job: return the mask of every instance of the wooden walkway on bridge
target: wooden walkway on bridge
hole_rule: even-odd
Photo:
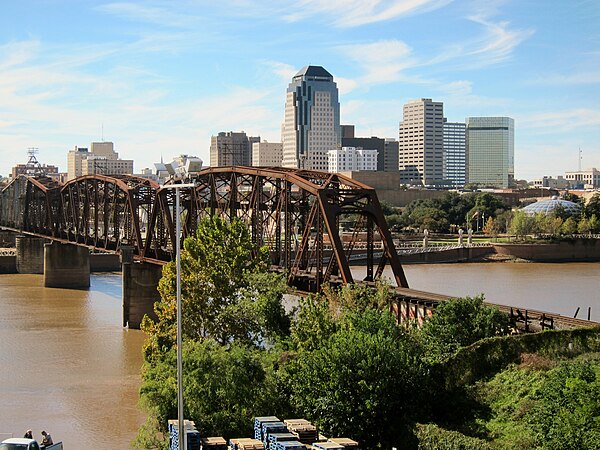
[[[565,316],[558,314],[539,310],[520,307],[503,305],[486,301],[485,304],[496,308],[505,313],[514,321],[515,325],[521,328],[525,331],[538,331],[546,329],[566,329],[582,327],[586,327],[598,325],[598,322]],[[416,316],[414,306],[416,305],[425,307],[422,313],[426,314],[438,304],[449,300],[454,297],[445,295],[416,290],[408,288],[397,287],[393,289],[396,301],[400,304],[404,301],[413,306],[412,315],[410,312],[408,317],[403,317],[404,320],[409,319],[419,319],[425,315],[420,316],[418,309]]]

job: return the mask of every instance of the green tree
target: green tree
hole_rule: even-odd
[[[565,200],[573,202],[578,204],[583,205],[584,199],[583,197],[567,192],[562,195],[562,199]]]
[[[518,238],[523,238],[529,235],[537,232],[536,221],[535,217],[529,215],[522,211],[515,211],[512,217],[509,229],[509,233],[513,234]]]
[[[566,235],[572,235],[576,233],[577,231],[577,221],[572,217],[568,217],[563,223],[561,229],[562,233]]]
[[[259,344],[266,339],[274,339],[289,333],[289,320],[282,306],[282,298],[286,288],[285,280],[279,275],[267,273],[268,255],[266,248],[258,249],[254,246],[246,226],[238,220],[229,223],[215,216],[200,221],[196,236],[185,239],[181,254],[182,326],[185,339],[198,339],[210,336],[222,344],[237,340],[247,343]],[[146,317],[142,323],[142,330],[150,336],[146,343],[146,356],[164,351],[174,345],[176,333],[176,276],[174,263],[170,263],[163,268],[163,276],[159,283],[158,289],[162,299],[154,305],[158,319],[156,322]]]
[[[224,346],[209,338],[198,340],[189,340],[184,343],[183,352],[183,376],[185,417],[194,421],[202,436],[224,436],[229,438],[252,435],[252,418],[257,415],[270,415],[280,413],[285,407],[281,399],[274,398],[273,378],[270,367],[272,366],[271,355],[267,352],[240,346],[235,343],[228,346]],[[151,413],[152,421],[156,424],[166,424],[168,419],[177,418],[177,396],[176,349],[171,349],[155,364],[146,367],[140,392],[142,403]],[[158,431],[145,429],[146,434]]]
[[[512,219],[512,210],[507,210],[498,213],[495,218],[494,222],[495,234],[507,233]]]
[[[344,314],[338,325],[338,330],[313,351],[301,352],[286,368],[292,403],[298,411],[319,425],[326,435],[350,436],[358,440],[363,448],[388,448],[399,443],[399,430],[406,424],[406,419],[422,406],[420,399],[427,385],[419,348],[408,332],[397,326],[394,317],[387,311],[368,310]]]
[[[466,216],[469,210],[471,210],[475,204],[476,194],[465,194],[461,195],[455,192],[449,192],[441,199],[439,199],[439,208],[446,212],[450,224],[458,226],[464,225]]]
[[[538,443],[543,449],[588,450],[600,448],[600,381],[598,377],[598,367],[587,361],[580,361],[573,363],[563,363],[557,368],[550,371],[547,378],[538,392],[533,395],[537,401],[535,409],[528,417],[528,421],[533,424],[538,431],[537,438]]]
[[[589,217],[593,217],[591,216],[596,215],[596,217],[600,217],[600,195],[599,193],[595,193],[587,202],[586,206],[585,207],[585,214]]]
[[[292,324],[291,331],[292,342],[296,351],[312,351],[317,349],[326,342],[337,331],[337,323],[331,311],[329,301],[326,296],[320,295],[304,297],[299,300],[299,306],[297,314]]]
[[[403,226],[404,226],[403,217],[401,214],[393,214],[385,217],[388,225],[391,230],[396,230],[396,231]]]
[[[536,223],[539,232],[551,235],[552,236],[556,236],[560,233],[562,226],[563,222],[562,218],[553,214],[539,213],[535,215]]]
[[[324,286],[323,293],[299,299],[299,307],[291,328],[292,343],[297,351],[312,351],[323,345],[339,330],[340,322],[346,314],[360,313],[372,310],[385,311],[389,309],[391,294],[389,286],[377,281],[375,288],[363,285],[347,285],[340,288],[334,288],[328,285]]]
[[[590,233],[590,225],[589,221],[586,217],[582,217],[579,222],[577,226],[577,232],[580,234],[586,234]]]
[[[481,339],[492,336],[507,334],[510,328],[508,316],[495,308],[484,305],[482,296],[468,297],[455,299],[441,303],[437,306],[434,314],[425,321],[420,332],[426,345],[434,357],[445,357],[452,354],[461,347],[467,346]]]
[[[599,220],[597,215],[593,214],[589,219],[589,226],[590,230],[592,233],[596,233],[600,232],[600,220]]]
[[[411,225],[418,228],[422,231],[426,229],[435,232],[444,232],[449,230],[449,223],[445,212],[439,209],[432,207],[427,207],[419,206],[413,210],[410,216]]]
[[[186,416],[194,419],[202,434],[211,435],[239,436],[250,433],[252,416],[277,413],[277,406],[285,407],[285,398],[273,398],[279,391],[274,386],[272,372],[278,352],[274,348],[289,337],[290,319],[282,305],[282,296],[287,289],[285,278],[268,272],[268,250],[256,248],[245,225],[238,221],[229,223],[217,217],[203,219],[199,224],[196,236],[185,240],[181,255],[182,265],[182,321],[184,336],[184,380],[186,403]],[[148,412],[148,421],[139,433],[138,445],[165,446],[158,437],[165,432],[166,420],[176,417],[176,292],[175,267],[173,263],[165,266],[159,285],[161,300],[154,305],[158,320],[144,319],[141,327],[148,335],[145,345],[145,361],[142,372],[143,380],[140,397]]]
[[[508,207],[503,199],[495,195],[486,192],[477,194],[475,198],[475,204],[468,213],[468,217],[473,217],[477,212],[484,218],[494,217],[501,212],[507,210]]]

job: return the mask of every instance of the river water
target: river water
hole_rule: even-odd
[[[139,373],[142,360],[141,351],[144,335],[140,331],[124,329],[121,325],[121,280],[118,274],[96,275],[91,276],[90,291],[42,288],[42,275],[0,275],[0,433],[12,433],[20,438],[29,427],[39,441],[41,429],[50,432],[55,441],[63,441],[66,450],[81,449],[127,449],[144,417],[138,406]]]
[[[29,427],[39,439],[41,429],[50,431],[55,441],[62,440],[66,449],[128,449],[145,417],[138,406],[139,372],[142,361],[141,350],[144,337],[140,331],[121,328],[121,279],[119,274],[93,274],[89,291],[43,288],[41,275],[0,275],[0,433],[12,433],[19,438]],[[416,289],[459,296],[484,293],[489,301],[538,309],[572,316],[577,306],[582,307],[578,317],[586,317],[588,305],[592,307],[592,319],[600,322],[600,263],[539,264],[535,263],[474,263],[464,264],[409,265],[404,267],[410,286]]]
[[[404,270],[410,287],[419,290],[455,296],[472,296],[484,293],[486,301],[503,305],[524,307],[572,317],[579,306],[578,318],[587,319],[588,308],[591,307],[591,319],[600,322],[600,263],[532,263],[497,262],[491,263],[421,264],[403,265]],[[366,270],[361,268],[353,268],[354,275],[363,278]],[[393,278],[392,272],[388,265],[383,275],[389,279]]]

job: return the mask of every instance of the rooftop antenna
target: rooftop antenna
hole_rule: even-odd
[[[582,163],[581,165],[582,159],[582,152],[580,147],[579,148],[578,168],[578,171],[581,172],[582,168]]]
[[[101,141],[104,142],[104,137],[103,126],[103,122],[101,125]]]

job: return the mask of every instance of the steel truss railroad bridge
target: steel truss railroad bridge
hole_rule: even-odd
[[[397,286],[408,286],[379,203],[375,190],[340,174],[277,168],[222,167],[205,169],[195,178],[196,188],[180,188],[182,238],[194,235],[198,222],[202,217],[216,214],[228,220],[238,218],[249,226],[254,244],[269,247],[273,270],[287,274],[290,285],[309,292],[318,292],[324,283],[345,284],[355,282],[348,261],[361,236],[361,252],[366,253],[366,273],[362,281],[372,281],[381,277],[386,265],[390,264]],[[156,182],[133,176],[87,175],[61,184],[48,177],[19,176],[4,188],[0,196],[0,226],[19,232],[112,252],[119,252],[124,247],[133,247],[134,259],[162,265],[174,258],[175,240],[175,189],[162,189]],[[349,238],[340,234],[340,224],[354,231]],[[375,252],[376,235],[383,244],[383,251]]]
[[[350,269],[349,260],[359,241],[362,253],[366,255],[366,271],[359,281],[369,283],[380,278],[389,263],[397,288],[393,306],[399,318],[422,318],[431,313],[436,304],[449,297],[410,290],[374,189],[340,174],[283,168],[217,167],[204,169],[194,178],[195,188],[180,188],[182,239],[194,235],[199,221],[206,216],[218,215],[228,220],[238,218],[248,225],[255,245],[269,247],[272,269],[287,275],[289,285],[305,292],[319,292],[324,283],[337,285],[357,282]],[[174,258],[176,233],[175,228],[175,189],[163,189],[156,183],[147,179],[131,176],[86,175],[62,184],[48,177],[21,175],[8,184],[0,194],[0,227],[20,233],[115,253],[132,247],[135,260],[155,264],[164,264]],[[554,326],[553,317],[540,315],[542,327]],[[339,230],[343,227],[353,232],[342,235]],[[383,251],[375,251],[376,242]],[[529,317],[536,317],[535,312],[529,311]]]

